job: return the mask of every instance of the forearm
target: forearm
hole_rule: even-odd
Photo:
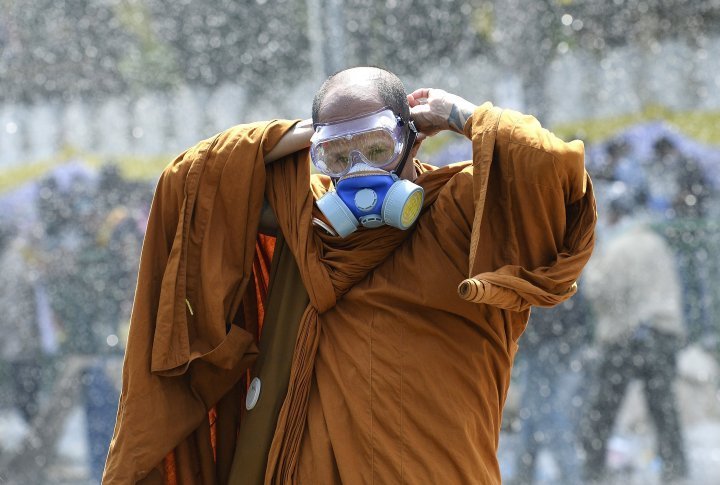
[[[449,129],[460,134],[464,134],[464,128],[467,121],[470,118],[477,107],[476,105],[464,99],[457,97],[458,98],[453,104],[447,120]]]
[[[310,139],[314,132],[311,119],[307,119],[299,122],[289,131],[287,132],[265,157],[265,163],[271,163],[286,156],[310,146]]]
[[[475,104],[463,98],[440,89],[428,88],[421,88],[408,95],[408,100],[411,110],[411,116],[419,132],[426,136],[431,136],[443,130],[448,130],[463,134],[465,124],[476,109]]]

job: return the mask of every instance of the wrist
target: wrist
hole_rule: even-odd
[[[453,103],[450,114],[448,118],[448,128],[453,131],[460,134],[464,134],[465,126],[467,121],[472,115],[476,107],[474,104],[462,98],[459,98]]]

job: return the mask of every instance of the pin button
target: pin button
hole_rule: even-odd
[[[245,406],[248,411],[252,410],[256,405],[260,395],[261,389],[261,382],[259,378],[255,377],[251,382],[250,386],[247,393]]]

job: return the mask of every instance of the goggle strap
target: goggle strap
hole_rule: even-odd
[[[408,125],[409,129],[409,133],[407,143],[405,148],[403,151],[402,158],[400,164],[391,172],[398,176],[402,171],[407,160],[409,154],[412,149],[417,138],[417,131],[413,121],[409,121]]]

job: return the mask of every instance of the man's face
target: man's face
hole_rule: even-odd
[[[340,173],[349,165],[352,152],[358,152],[374,166],[382,166],[391,161],[395,154],[396,142],[394,138],[389,132],[380,130],[375,131],[346,135],[329,143],[322,143],[317,149],[322,155],[324,163],[331,173]],[[386,167],[392,169],[398,162]]]
[[[355,84],[351,86],[339,86],[329,91],[318,116],[318,123],[332,123],[358,117],[378,111],[386,106],[379,96],[374,86],[370,85]],[[392,146],[386,147],[380,146],[375,139],[372,147],[366,146],[370,141],[358,136],[356,142],[364,145],[356,147],[366,154],[376,153],[377,158],[381,156],[380,150],[392,150]],[[406,163],[402,173],[398,174],[401,178],[414,179],[414,170],[412,164]],[[348,147],[338,144],[334,147],[343,152],[338,154],[338,157],[346,157],[352,147]],[[399,160],[392,165],[385,167],[384,170],[391,171],[395,169],[402,160]]]

